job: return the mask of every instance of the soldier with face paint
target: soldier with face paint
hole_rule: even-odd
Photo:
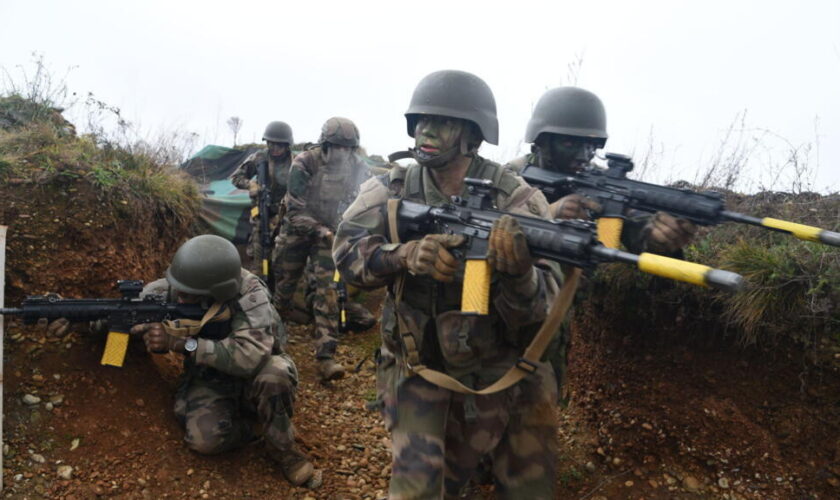
[[[418,240],[394,242],[388,227],[388,200],[398,198],[435,206],[450,202],[450,196],[467,194],[465,177],[492,180],[497,190],[494,201],[500,210],[543,217],[550,215],[544,195],[505,168],[478,155],[480,142],[498,143],[498,128],[494,96],[484,80],[463,71],[439,71],[426,76],[417,86],[406,114],[408,135],[414,138],[415,146],[403,155],[418,162],[367,181],[338,228],[333,252],[338,268],[349,283],[364,288],[388,287],[382,318],[382,347],[377,358],[377,393],[385,421],[392,435],[393,455],[390,500],[456,498],[484,454],[492,454],[499,498],[554,499],[556,381],[549,363],[539,363],[534,372],[507,389],[484,395],[459,392],[433,384],[412,371],[417,362],[447,375],[476,391],[489,386],[515,363],[541,324],[562,276],[557,268],[532,259],[520,227],[514,218],[505,216],[491,234],[488,262],[493,270],[489,314],[480,316],[460,312],[465,268],[450,251],[464,242],[461,235],[429,234]]]
[[[279,211],[281,202],[286,193],[287,179],[292,159],[291,147],[294,142],[291,127],[283,121],[273,121],[266,126],[263,137],[267,147],[250,155],[234,172],[231,177],[231,181],[237,188],[249,190],[253,215],[255,212],[254,208],[258,207],[259,195],[262,189],[270,189],[271,207],[269,226],[271,233],[275,232],[280,221]],[[263,256],[263,249],[261,244],[260,221],[260,214],[251,216],[251,230],[246,254],[251,258],[250,270],[259,276],[262,272],[261,263]],[[268,170],[270,182],[270,186],[260,186],[256,179],[258,165],[263,162],[268,162]]]
[[[346,371],[334,358],[337,346],[338,316],[337,293],[333,284],[335,268],[331,252],[335,230],[342,213],[357,195],[360,184],[368,177],[368,167],[358,156],[359,132],[355,124],[347,118],[332,117],[323,125],[319,145],[297,156],[292,163],[285,202],[287,211],[276,241],[272,262],[276,278],[273,303],[282,316],[292,310],[295,290],[306,265],[307,259],[311,260],[316,284],[312,302],[315,319],[315,356],[318,361],[319,375],[323,381],[341,379]]]
[[[593,93],[583,89],[569,86],[549,90],[538,101],[527,127],[525,140],[532,144],[532,153],[512,161],[507,166],[518,173],[528,164],[569,174],[596,167],[590,164],[597,149],[604,148],[608,136],[606,130],[606,113],[601,100]],[[629,250],[636,253],[649,252],[664,254],[677,254],[681,248],[690,242],[697,229],[690,221],[675,218],[663,212],[652,215],[636,213],[628,214],[621,240]],[[571,192],[551,204],[552,217],[589,219],[591,213],[596,215],[600,207],[592,200]]]

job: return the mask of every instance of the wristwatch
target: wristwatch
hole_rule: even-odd
[[[184,349],[186,353],[191,353],[197,350],[198,344],[197,340],[193,337],[189,337],[185,339]]]

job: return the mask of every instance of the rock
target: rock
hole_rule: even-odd
[[[723,489],[728,489],[729,487],[729,481],[725,477],[721,477],[718,481],[718,486]]]
[[[45,457],[40,454],[34,453],[29,457],[35,462],[41,464],[45,463],[46,461]]]
[[[144,407],[145,405],[145,403],[143,399],[139,398],[135,401],[136,406],[140,407]]]
[[[41,401],[40,397],[31,394],[27,394],[23,396],[22,400],[24,404],[29,405],[36,405],[40,403]]]
[[[60,406],[63,404],[64,400],[64,395],[58,394],[54,395],[53,395],[48,398],[50,403],[51,403],[55,406]]]
[[[45,409],[49,411],[51,411],[55,408],[54,407],[53,403],[47,402],[45,405]]]
[[[651,431],[653,430],[653,426],[651,424],[647,423],[643,423],[641,426],[645,429],[649,431]]]
[[[71,443],[70,450],[70,451],[74,451],[79,446],[80,442],[80,438],[74,438]]]
[[[687,490],[691,492],[695,492],[699,491],[701,487],[701,483],[697,479],[692,476],[686,475],[683,480],[683,487]]]
[[[618,466],[622,463],[622,460],[620,458],[616,457],[612,460],[613,465]]]
[[[633,486],[635,481],[629,480],[624,483],[624,485],[629,488]]]
[[[72,478],[73,471],[73,467],[68,465],[62,465],[57,468],[57,475],[63,479],[68,480]]]
[[[3,456],[9,456],[10,452],[10,448],[8,444],[4,442],[3,447]]]
[[[186,473],[187,476],[191,476],[194,472],[195,471],[191,468],[187,470]]]
[[[596,468],[594,463],[592,461],[588,461],[585,465],[586,470],[590,472],[590,473],[595,472]]]
[[[840,487],[840,480],[836,479],[838,478],[831,477],[827,479],[827,481],[832,487],[836,488]]]
[[[18,482],[23,480],[23,474],[19,474],[21,473],[14,475],[14,479],[17,483]]]

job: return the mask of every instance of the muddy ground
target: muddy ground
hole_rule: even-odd
[[[798,346],[777,346],[768,351],[736,347],[719,332],[709,331],[706,342],[671,334],[667,341],[650,341],[646,326],[623,323],[584,306],[577,311],[571,355],[571,405],[557,411],[560,464],[557,475],[559,499],[657,499],[688,498],[800,499],[840,498],[840,378],[830,364],[815,367]],[[5,346],[3,495],[7,498],[281,498],[356,499],[385,497],[389,472],[389,438],[378,415],[365,409],[374,394],[372,352],[377,343],[376,329],[344,338],[338,360],[353,369],[347,379],[326,385],[317,382],[306,326],[292,327],[290,349],[302,373],[294,419],[301,446],[324,472],[324,486],[314,491],[290,487],[257,442],[239,451],[215,457],[198,456],[186,450],[172,412],[172,377],[144,352],[141,343],[134,340],[124,369],[98,365],[104,341],[80,328],[62,338],[49,338],[42,329],[7,322]],[[109,286],[116,278],[153,278],[160,275],[186,228],[158,213],[126,226],[139,212],[128,199],[123,212],[82,202],[76,185],[64,189],[0,190],[5,200],[2,222],[10,225],[6,304],[16,304],[25,294],[58,291],[69,297],[114,295]],[[493,498],[489,487],[472,487],[469,497]],[[375,293],[366,300],[377,309],[379,298]],[[684,325],[662,325],[658,329],[680,330]]]

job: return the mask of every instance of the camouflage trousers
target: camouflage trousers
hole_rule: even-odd
[[[258,276],[263,276],[262,262],[263,256],[263,248],[261,242],[261,236],[260,219],[257,217],[251,217],[250,221],[251,227],[246,251],[246,255],[250,258],[250,263],[247,269]],[[280,220],[278,216],[273,216],[269,222],[269,227],[274,235]],[[274,238],[271,238],[272,245],[274,242]]]
[[[315,328],[313,334],[316,359],[333,359],[337,346],[338,314],[337,293],[333,285],[335,266],[332,256],[332,243],[318,236],[315,230],[303,233],[300,229],[291,228],[291,223],[282,226],[276,241],[272,262],[275,278],[273,302],[281,317],[293,308],[293,299],[308,259],[311,261],[316,290],[312,296],[312,308],[315,321]]]
[[[433,385],[418,376],[401,377],[399,363],[386,351],[385,356],[380,356],[376,385],[387,393],[383,395],[383,416],[392,435],[393,449],[392,475],[389,490],[389,500],[456,498],[486,454],[491,457],[497,499],[555,499],[556,439],[556,409],[557,389],[551,364],[540,364],[537,372],[505,391],[485,396],[462,395]]]
[[[314,276],[314,266],[310,260],[306,267],[304,277],[298,285],[293,298],[293,307],[296,313],[292,318],[293,321],[303,324],[308,324],[312,322],[313,301],[316,294],[317,282]],[[348,330],[353,331],[364,331],[376,325],[377,318],[362,304],[358,302],[362,295],[358,293],[350,293],[344,305]]]
[[[218,454],[245,445],[254,439],[250,416],[255,416],[262,427],[267,445],[281,451],[290,450],[294,444],[294,430],[291,421],[295,391],[298,381],[297,370],[289,355],[273,355],[253,379],[247,380],[224,374],[212,368],[192,366],[188,367],[177,391],[175,405],[175,416],[186,430],[184,440],[189,448],[201,454]]]

